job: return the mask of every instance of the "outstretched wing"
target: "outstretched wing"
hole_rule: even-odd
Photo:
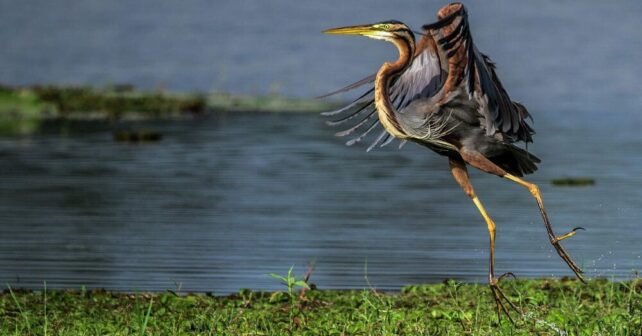
[[[393,80],[390,89],[390,99],[398,111],[402,109],[415,100],[433,96],[441,87],[446,76],[442,74],[439,56],[436,51],[436,45],[431,35],[427,34],[418,43],[412,63],[402,74]],[[340,117],[336,120],[326,122],[332,126],[347,124],[348,128],[335,134],[339,136],[348,136],[354,133],[359,135],[350,139],[346,144],[350,146],[360,141],[377,129],[381,129],[378,136],[368,148],[368,152],[377,145],[383,147],[395,139],[380,124],[374,102],[374,87],[375,73],[359,81],[321,97],[327,97],[339,93],[348,91],[368,84],[366,91],[349,105],[338,110],[322,113],[322,115]]]
[[[457,89],[464,83],[469,95],[480,104],[479,113],[485,120],[484,126],[488,135],[492,135],[499,131],[513,140],[531,142],[534,132],[525,119],[531,117],[523,105],[513,102],[502,85],[495,71],[495,66],[489,57],[479,52],[473,42],[469,26],[467,11],[462,4],[456,3],[445,7],[438,13],[439,21],[432,24],[424,25],[423,29],[428,31],[434,36],[438,46],[446,56],[448,63],[448,77],[444,85],[445,94]]]

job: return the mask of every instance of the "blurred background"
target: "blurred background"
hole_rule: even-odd
[[[331,27],[398,19],[417,29],[435,19],[435,13],[446,1],[165,1],[0,1],[0,129],[7,131],[0,136],[0,282],[16,287],[41,288],[45,280],[49,288],[105,287],[109,289],[209,291],[222,294],[245,288],[273,290],[282,286],[266,273],[284,274],[291,265],[302,275],[310,261],[316,265],[311,281],[321,288],[362,288],[370,285],[384,290],[449,278],[485,282],[487,272],[487,229],[474,206],[451,178],[446,160],[412,143],[398,150],[396,143],[366,154],[367,142],[347,148],[317,112],[338,101],[347,101],[359,92],[322,102],[313,98],[374,73],[383,62],[397,58],[396,50],[389,44],[357,37],[324,35],[319,32]],[[589,277],[628,279],[642,268],[642,86],[641,1],[519,1],[467,2],[475,43],[497,63],[499,75],[512,98],[526,105],[534,118],[535,142],[528,147],[544,161],[530,180],[540,185],[555,229],[559,234],[579,225],[587,228],[564,244]],[[519,277],[572,276],[550,245],[533,199],[524,188],[473,170],[472,181],[498,227],[497,273],[512,271]],[[588,178],[596,183],[583,187],[555,186],[550,181],[567,177]]]

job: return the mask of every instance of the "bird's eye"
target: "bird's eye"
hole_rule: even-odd
[[[388,30],[390,26],[388,24],[384,24],[382,28],[386,30]]]

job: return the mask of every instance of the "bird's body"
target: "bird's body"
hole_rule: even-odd
[[[400,53],[397,61],[384,63],[377,73],[331,94],[374,83],[364,94],[346,108],[324,114],[343,117],[329,124],[335,125],[353,122],[352,126],[336,135],[346,136],[361,130],[362,134],[350,140],[348,144],[359,142],[380,125],[384,128],[368,150],[378,145],[383,146],[395,138],[420,144],[448,158],[453,176],[477,206],[487,224],[491,238],[491,247],[489,281],[499,307],[508,315],[502,300],[506,301],[517,310],[506,298],[497,285],[498,279],[494,274],[494,257],[495,225],[484,209],[468,179],[467,164],[486,172],[505,178],[528,188],[537,201],[552,244],[576,275],[581,279],[581,272],[558,242],[573,235],[575,231],[559,236],[554,235],[537,186],[518,178],[535,171],[540,160],[515,144],[531,142],[534,131],[527,121],[530,115],[524,106],[511,100],[498,78],[490,58],[478,51],[473,42],[465,7],[459,3],[453,3],[442,8],[438,13],[438,22],[423,26],[423,37],[416,43],[413,33],[408,26],[398,21],[387,21],[375,24],[331,29],[325,33],[361,35],[394,43]]]
[[[426,33],[416,45],[414,39],[407,36],[393,42],[400,52],[399,61],[385,63],[373,78],[374,84],[374,97],[366,96],[358,101],[377,111],[378,119],[386,133],[396,138],[416,142],[430,148],[443,155],[457,156],[457,148],[462,147],[477,151],[513,175],[520,176],[534,172],[539,159],[514,145],[515,142],[530,142],[534,132],[526,120],[530,115],[521,104],[511,101],[496,75],[493,64],[488,57],[480,53],[473,44],[464,6],[450,6],[451,13],[445,12],[440,15],[442,20],[450,14],[454,18],[438,30],[427,26]],[[367,109],[355,110],[351,117],[358,119]],[[387,21],[387,25],[404,25],[396,21]],[[445,47],[439,49],[440,41]]]

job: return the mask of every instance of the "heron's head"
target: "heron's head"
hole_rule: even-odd
[[[385,40],[391,42],[402,40],[414,42],[414,35],[410,28],[404,23],[394,20],[390,20],[377,23],[344,27],[329,29],[322,32],[327,34],[348,35],[360,35],[375,39]]]

